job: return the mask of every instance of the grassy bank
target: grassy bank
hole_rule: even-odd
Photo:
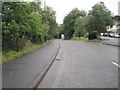
[[[103,40],[99,38],[90,40],[88,38],[82,37],[78,38],[80,37],[74,37],[70,40],[76,40],[89,41],[94,41]]]
[[[22,50],[18,52],[16,51],[12,51],[4,52],[3,50],[2,55],[2,64],[6,63],[6,62],[14,60],[16,58],[26,54],[32,51],[42,47],[46,45],[52,41],[47,41],[47,42],[40,44],[32,44],[28,46],[27,46]]]

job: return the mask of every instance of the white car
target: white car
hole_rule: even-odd
[[[113,37],[114,35],[115,34],[111,33],[110,32],[109,37]]]
[[[120,35],[116,33],[117,34],[113,34],[113,37],[118,38],[120,38]]]
[[[102,36],[103,36],[104,33],[99,34]]]

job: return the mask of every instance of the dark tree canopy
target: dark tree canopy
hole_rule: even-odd
[[[41,43],[46,41],[46,40],[54,38],[55,34],[56,34],[56,30],[57,26],[55,15],[55,11],[51,10],[53,9],[49,7],[47,7],[44,9],[41,8],[41,2],[2,2],[2,27],[3,45],[3,50],[17,50],[17,51],[25,47],[26,41],[31,41],[33,43]]]
[[[90,37],[91,38],[92,38],[91,36],[94,36],[94,38],[95,38],[101,34],[99,33],[103,33],[107,31],[107,26],[112,26],[114,22],[113,20],[111,11],[108,10],[106,6],[105,6],[103,2],[101,2],[96,4],[92,7],[92,11],[91,9],[88,14],[85,11],[81,10],[81,11],[76,8],[75,8],[64,18],[63,25],[63,30],[67,40],[68,39],[69,39],[74,36],[74,37],[78,37],[82,36],[83,37],[89,35],[90,35]],[[119,16],[115,16],[114,19],[119,20]]]
[[[84,11],[80,11],[76,8],[74,9],[65,17],[63,22],[64,26],[63,25],[64,29],[64,33],[66,37],[66,39],[70,39],[72,36],[75,30],[74,29],[74,25],[77,18],[85,17],[86,16],[86,12]]]
[[[120,16],[118,15],[114,16],[113,19],[117,21],[117,20],[120,21]]]
[[[89,19],[87,25],[87,29],[89,33],[96,33],[98,35],[102,32],[106,32],[106,27],[109,26],[113,25],[113,21],[112,18],[111,13],[106,7],[103,2],[99,2],[101,3],[96,4],[93,6],[91,11],[89,11]]]

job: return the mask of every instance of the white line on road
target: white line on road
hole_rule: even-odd
[[[120,65],[115,62],[112,62],[112,64],[114,64],[116,66],[120,68]]]

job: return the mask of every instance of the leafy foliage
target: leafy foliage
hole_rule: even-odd
[[[80,12],[77,8],[76,8],[71,11],[64,19],[63,25],[64,33],[67,38],[68,39],[69,39],[73,36],[74,37],[81,37],[86,36],[92,39],[94,39],[102,33],[106,32],[107,28],[105,27],[110,26],[114,25],[113,24],[113,21],[111,11],[108,10],[106,6],[105,6],[103,2],[101,2],[96,4],[91,8],[93,9],[89,11],[88,16],[86,12],[81,10]],[[119,16],[117,16],[113,18],[118,20],[119,18]]]
[[[80,11],[76,8],[72,10],[64,19],[64,24],[63,22],[64,26],[63,25],[64,29],[64,33],[66,37],[66,39],[70,39],[72,36],[75,30],[74,31],[74,26],[76,19],[82,17],[86,16],[86,12],[84,11]]]
[[[82,17],[84,18],[80,18],[76,19],[74,26],[74,29],[75,31],[73,35],[75,37],[84,37],[87,32],[85,27],[87,22],[88,17]]]
[[[44,9],[41,8],[41,2],[2,2],[2,27],[3,45],[3,50],[14,50],[18,51],[25,47],[26,41],[30,40],[33,43],[41,43],[47,41],[49,39],[55,38],[54,37],[56,33],[57,23],[56,25],[55,11],[52,10],[52,8],[48,7]]]
[[[89,11],[89,17],[88,22],[86,26],[87,26],[87,31],[90,33],[97,33],[95,34],[100,35],[101,32],[106,32],[106,27],[109,26],[113,25],[113,21],[111,16],[111,12],[107,9],[103,2],[99,2],[101,3],[96,4],[93,6],[91,11]]]
[[[113,19],[117,21],[117,20],[120,21],[120,16],[118,15],[114,16]]]

